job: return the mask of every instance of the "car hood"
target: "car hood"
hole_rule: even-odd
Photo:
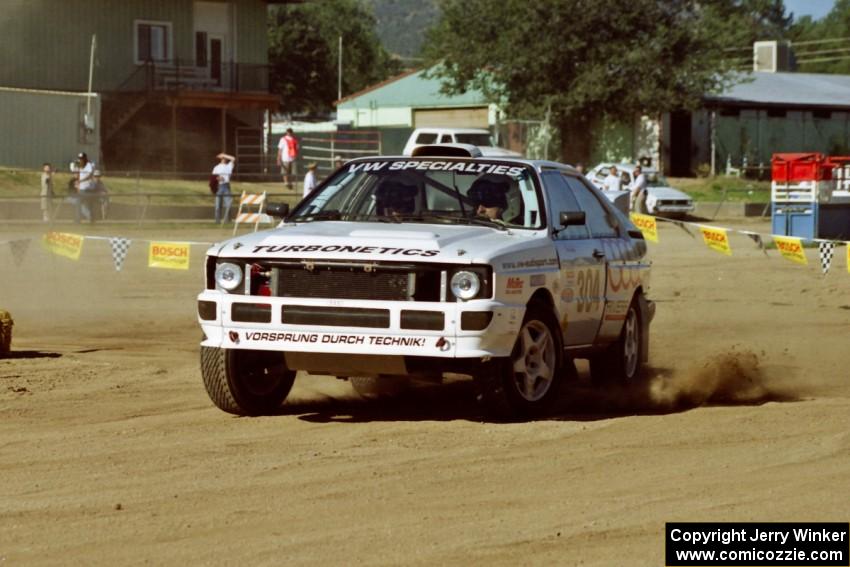
[[[383,261],[472,264],[489,262],[496,258],[522,251],[529,252],[548,243],[545,231],[513,230],[505,231],[479,226],[428,224],[399,224],[329,221],[317,221],[300,224],[289,224],[270,230],[239,236],[213,246],[209,254],[231,258],[305,258],[318,260]]]
[[[691,197],[682,191],[669,187],[657,186],[647,187],[649,196],[656,199],[675,200],[682,200],[686,199],[690,201]]]

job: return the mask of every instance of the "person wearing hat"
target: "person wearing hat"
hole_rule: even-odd
[[[316,187],[318,183],[316,178],[317,164],[315,163],[310,163],[307,167],[307,172],[304,179],[303,186],[303,197],[306,198],[310,192],[312,192]]]
[[[75,171],[77,178],[75,183],[77,191],[77,205],[75,221],[79,224],[81,217],[94,223],[93,204],[95,196],[94,164],[88,160],[87,154],[84,152],[78,153],[78,163]]]
[[[383,181],[377,189],[375,193],[375,212],[378,217],[401,217],[414,214],[416,207],[416,199],[418,191],[416,185],[409,185],[395,179],[390,178]]]

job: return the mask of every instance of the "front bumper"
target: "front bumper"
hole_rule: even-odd
[[[507,357],[512,349],[525,312],[525,305],[507,304],[492,300],[473,300],[465,302],[425,302],[317,299],[248,296],[207,290],[198,295],[199,306],[206,302],[203,316],[199,315],[199,322],[204,332],[203,346],[231,349],[246,349],[287,352],[414,356],[445,358]],[[357,313],[361,310],[388,312],[388,321],[380,327],[367,327],[368,319],[352,327],[323,324],[288,324],[283,322],[286,307],[322,312],[330,309],[346,313]],[[402,311],[442,313],[444,323],[442,329],[416,330],[403,328]],[[256,305],[269,306],[270,322],[233,321],[234,306]],[[478,330],[463,330],[461,323],[465,312],[492,312],[492,317],[486,327]]]

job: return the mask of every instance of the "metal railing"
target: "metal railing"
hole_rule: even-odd
[[[269,93],[270,65],[232,62],[223,62],[216,65],[197,66],[194,61],[176,59],[164,61],[148,61],[141,64],[114,90],[120,92],[144,92],[190,90],[197,90],[219,92],[244,92]]]

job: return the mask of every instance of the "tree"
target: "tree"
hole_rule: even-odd
[[[269,10],[269,58],[272,69],[272,90],[280,94],[283,109],[288,112],[311,112],[322,113],[331,111],[337,98],[338,40],[343,37],[343,63],[342,92],[344,96],[380,81],[398,71],[398,65],[383,48],[374,32],[374,19],[361,3],[355,0],[327,0],[322,2],[277,6]]]
[[[794,22],[791,28],[790,36],[794,44],[794,52],[800,72],[821,73],[850,74],[850,0],[837,0],[831,11],[822,19],[814,20],[809,16],[805,16]]]
[[[603,116],[627,121],[637,114],[655,115],[662,112],[696,108],[705,93],[717,92],[732,81],[734,64],[724,50],[742,31],[734,16],[747,16],[749,8],[734,0],[701,1],[697,0],[630,0],[538,0],[529,3],[524,0],[441,0],[442,20],[429,32],[425,52],[434,65],[431,72],[442,79],[445,93],[459,93],[471,88],[480,88],[491,100],[506,105],[509,114],[543,113],[548,108],[561,134],[562,158],[573,163],[589,159],[594,123]]]

